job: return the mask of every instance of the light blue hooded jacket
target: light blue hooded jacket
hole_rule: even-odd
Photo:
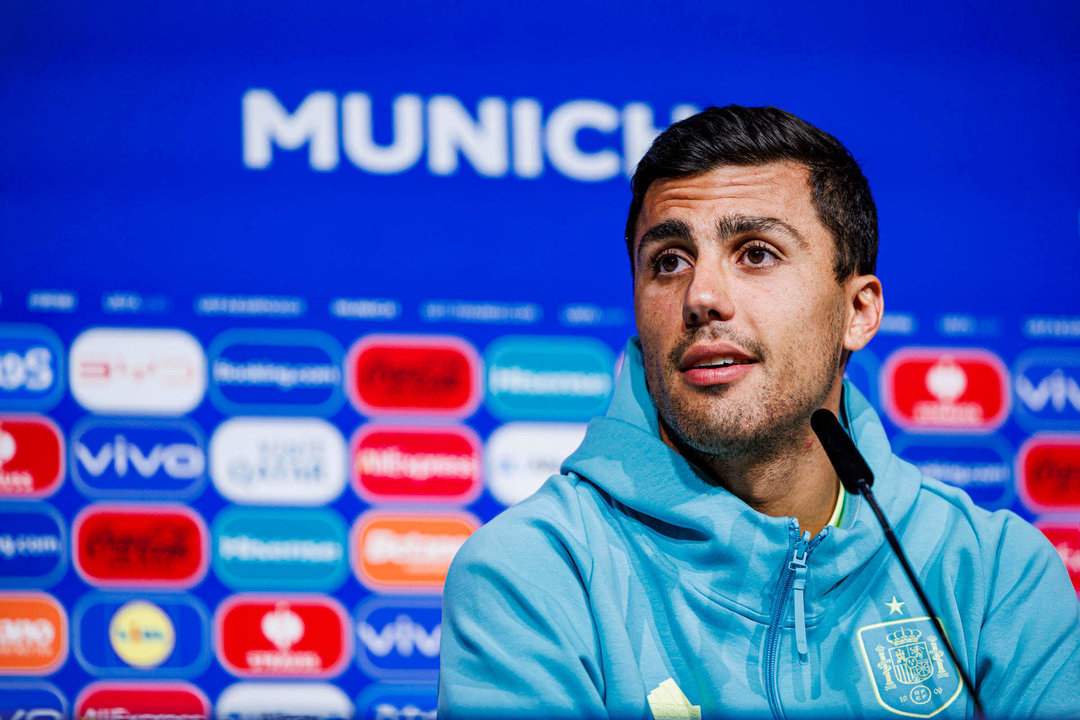
[[[973,717],[974,705],[871,512],[860,497],[849,497],[842,522],[806,541],[795,519],[763,516],[720,487],[707,483],[684,458],[661,442],[637,342],[631,340],[609,413],[591,422],[582,445],[538,492],[481,528],[458,552],[445,583],[438,713],[440,720],[486,717],[704,717]],[[893,455],[878,417],[858,391],[845,382],[841,419],[875,474],[874,492],[904,547],[962,662],[973,676],[988,717],[1080,717],[1080,606],[1061,560],[1041,533],[1009,511],[990,513],[975,506],[964,492],[923,476],[915,467]]]

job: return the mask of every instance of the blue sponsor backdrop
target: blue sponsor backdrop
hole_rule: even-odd
[[[1080,443],[1080,206],[1079,6],[1062,0],[1012,7],[965,3],[863,4],[835,10],[796,2],[582,5],[268,2],[254,8],[196,4],[12,3],[0,10],[0,130],[5,141],[0,180],[0,413],[47,413],[66,434],[66,480],[45,503],[12,499],[0,508],[0,588],[42,588],[60,599],[72,620],[73,652],[51,681],[69,701],[105,667],[135,677],[105,641],[107,614],[72,570],[64,527],[91,500],[185,501],[216,531],[227,525],[249,539],[190,593],[211,611],[235,590],[272,591],[290,561],[307,573],[290,591],[330,592],[353,613],[354,662],[335,680],[366,714],[378,705],[431,709],[438,598],[382,598],[363,586],[343,562],[321,576],[304,559],[261,562],[276,552],[314,558],[341,529],[331,520],[302,538],[271,532],[288,508],[236,514],[211,482],[207,437],[232,416],[324,417],[345,439],[369,419],[344,400],[350,346],[373,333],[453,335],[473,345],[491,370],[508,357],[513,368],[465,422],[485,441],[505,420],[586,420],[607,398],[602,386],[633,327],[630,276],[621,234],[629,194],[625,175],[659,127],[709,104],[778,105],[839,136],[865,168],[882,218],[879,266],[889,312],[879,337],[853,360],[848,374],[879,407],[881,365],[900,347],[986,348],[1008,366],[1011,416],[990,436],[906,434],[900,446],[917,463],[935,467],[987,506],[1036,516],[1017,496],[1013,453],[1031,434],[1050,430]],[[96,417],[72,398],[66,355],[80,331],[98,327],[181,328],[197,339],[207,357],[132,355],[94,365],[125,373],[127,393],[156,368],[170,369],[143,397],[149,401],[204,361],[209,384],[201,402],[185,417]],[[224,474],[257,467],[266,477],[289,478],[326,458],[327,441],[310,433],[291,443],[244,431]],[[180,652],[153,675],[189,679],[214,699],[231,683],[201,625],[183,619],[184,606],[153,598],[188,638],[206,638],[207,663]],[[53,689],[23,679],[0,696],[21,707],[54,707]],[[368,506],[349,488],[320,508],[349,524]],[[486,491],[466,508],[486,520],[503,507]],[[16,536],[63,537],[59,554],[44,541],[17,543]],[[417,680],[419,687],[381,684],[387,680]],[[289,505],[282,492],[263,504]],[[0,426],[0,459],[9,446]]]

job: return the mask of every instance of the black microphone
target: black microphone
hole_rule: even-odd
[[[985,718],[985,713],[974,686],[959,659],[939,619],[908,561],[899,542],[872,492],[873,474],[868,465],[833,413],[823,408],[814,412],[811,418],[811,425],[845,489],[850,493],[863,496],[875,515],[890,546],[899,560],[921,603],[933,623],[960,675],[963,683],[973,699],[977,718]]]

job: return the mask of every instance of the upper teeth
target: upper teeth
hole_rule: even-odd
[[[730,357],[720,357],[708,362],[702,364],[703,367],[709,367],[722,366],[732,364],[734,364],[734,358]]]

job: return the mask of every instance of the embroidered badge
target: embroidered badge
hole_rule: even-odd
[[[963,684],[929,617],[923,616],[868,625],[857,630],[860,647],[879,704],[892,712],[909,717],[931,717],[950,705],[960,693]]]
[[[648,695],[648,700],[653,716],[656,720],[670,720],[677,719],[700,720],[701,716],[700,706],[692,705],[688,699],[672,678],[668,678]]]

